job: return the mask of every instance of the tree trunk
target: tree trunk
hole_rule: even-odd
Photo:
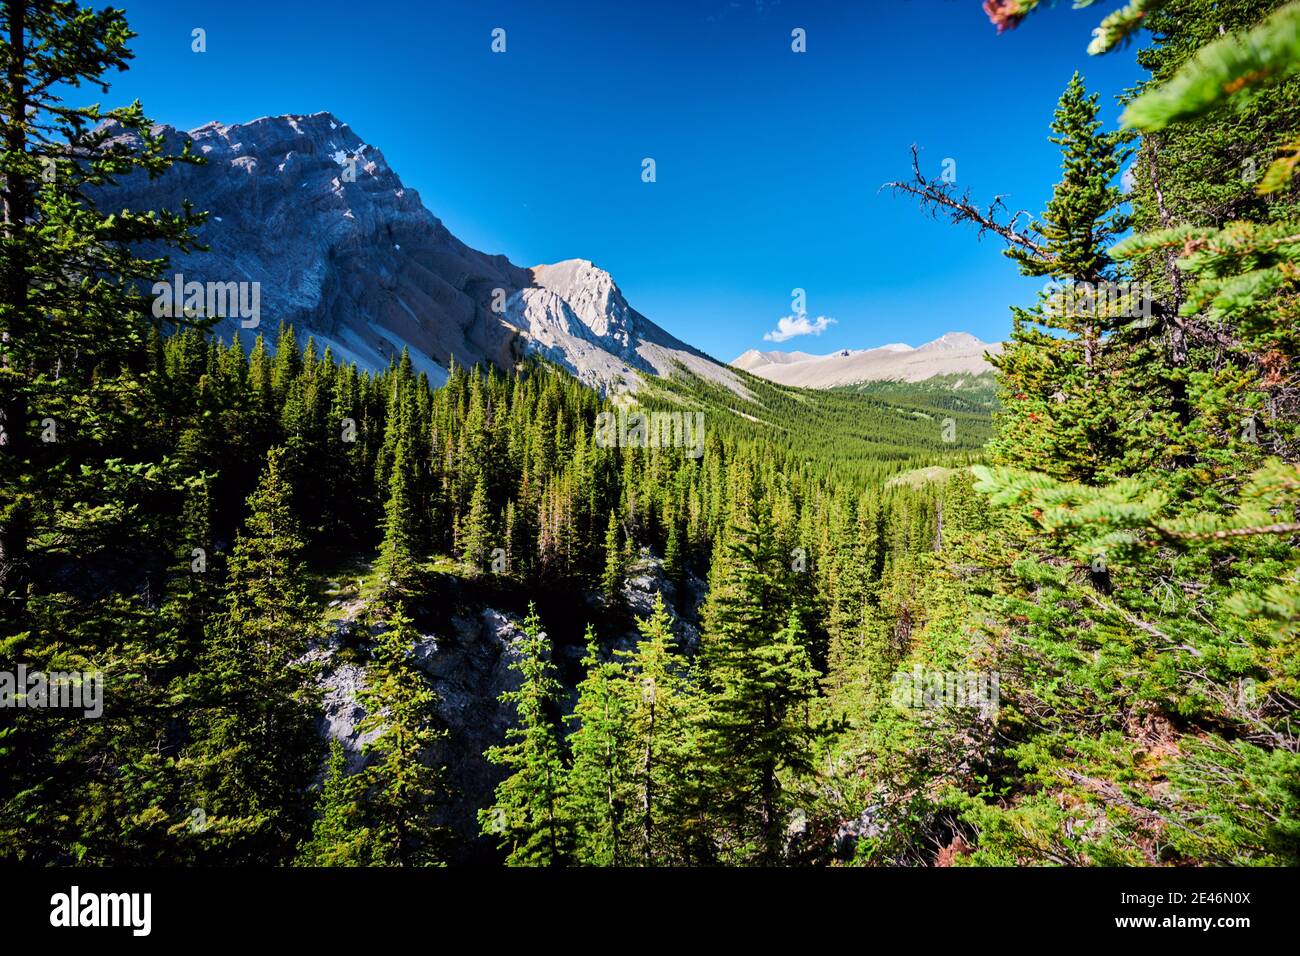
[[[27,332],[28,278],[23,233],[31,212],[31,199],[28,185],[22,175],[6,175],[3,190],[3,227],[6,235],[13,243],[3,265],[3,290],[9,348],[18,348]],[[6,150],[13,156],[23,156],[27,148],[25,129],[28,101],[25,71],[26,59],[26,10],[24,0],[4,0],[9,30],[9,58],[6,71],[4,138]],[[21,501],[10,501],[0,514],[0,595],[16,602],[15,611],[20,611],[25,598],[28,557],[28,518],[26,505]],[[27,410],[25,397],[14,384],[6,384],[0,391],[0,432],[4,443],[0,453],[6,460],[6,471],[21,467],[27,452],[26,427]],[[19,367],[17,375],[26,371]]]

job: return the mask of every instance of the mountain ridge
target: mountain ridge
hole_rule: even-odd
[[[778,384],[811,388],[823,388],[891,380],[914,382],[945,375],[978,375],[993,371],[985,354],[997,355],[1002,349],[1001,343],[985,343],[967,332],[949,332],[916,348],[899,342],[868,349],[842,349],[823,355],[794,352],[748,350],[729,363],[734,367]]]
[[[423,203],[417,191],[406,187],[379,150],[330,112],[262,117],[238,124],[206,123],[187,132],[160,123],[152,129],[174,153],[188,140],[205,165],[179,165],[157,181],[137,173],[104,190],[100,198],[136,208],[179,208],[185,199],[211,214],[199,233],[208,250],[173,256],[171,273],[182,273],[189,282],[259,282],[262,323],[246,330],[237,318],[219,318],[212,330],[225,339],[263,334],[272,348],[281,321],[358,367],[381,369],[408,347],[415,366],[440,385],[452,360],[464,366],[484,362],[506,369],[528,354],[542,355],[598,389],[637,391],[646,376],[669,376],[681,368],[747,396],[741,377],[724,364],[670,334],[629,305],[610,274],[585,258],[525,268],[462,243]]]

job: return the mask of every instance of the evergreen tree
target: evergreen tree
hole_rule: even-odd
[[[432,747],[447,735],[436,727],[436,695],[412,658],[412,643],[419,637],[411,620],[398,611],[391,614],[385,631],[377,638],[372,664],[367,668],[366,685],[358,700],[367,713],[358,728],[363,733],[379,731],[365,749],[370,761],[359,775],[358,786],[362,793],[364,823],[372,864],[396,866],[432,865],[440,862],[445,836],[431,818],[443,795],[441,771],[430,764]]]
[[[245,528],[235,543],[229,564],[228,603],[225,625],[213,640],[205,666],[211,710],[200,719],[196,746],[212,830],[228,838],[236,851],[273,861],[296,841],[305,818],[304,790],[316,765],[317,744],[313,725],[315,704],[304,659],[318,619],[310,598],[302,558],[304,543],[290,507],[292,493],[282,476],[283,451],[277,447],[268,454],[266,468],[255,492],[249,497]]]
[[[300,866],[349,866],[362,865],[368,857],[364,833],[357,826],[358,806],[357,779],[347,773],[345,751],[340,740],[334,739],[330,744],[328,761],[320,795],[317,802],[317,814],[310,839],[300,847],[295,863]]]
[[[470,500],[470,507],[460,528],[461,554],[462,560],[473,569],[476,574],[481,573],[492,542],[490,525],[490,517],[486,485],[481,475],[476,482]]]
[[[399,594],[408,591],[413,585],[418,569],[417,551],[418,543],[418,525],[414,453],[408,441],[402,440],[397,444],[388,482],[388,494],[384,510],[384,535],[378,565],[386,593]]]
[[[651,616],[638,621],[640,639],[634,651],[625,654],[627,733],[632,767],[629,815],[630,846],[636,860],[646,866],[712,862],[713,855],[708,832],[701,823],[707,806],[700,766],[697,733],[700,715],[697,698],[690,682],[689,663],[677,646],[662,595],[657,595]]]
[[[604,539],[605,564],[601,580],[601,589],[607,602],[616,602],[621,599],[622,589],[628,566],[619,525],[616,514],[611,509]]]
[[[167,851],[166,831],[176,794],[162,776],[168,760],[167,729],[159,715],[175,690],[178,647],[137,571],[165,566],[170,556],[164,513],[179,481],[150,454],[158,371],[149,300],[139,291],[165,264],[140,250],[189,249],[202,217],[190,213],[116,208],[104,213],[94,201],[96,191],[135,171],[162,175],[173,163],[194,161],[188,149],[170,156],[139,103],[113,110],[71,105],[63,98],[85,85],[107,90],[104,75],[127,67],[131,35],[121,10],[11,0],[0,7],[0,523],[0,669],[11,674],[20,662],[32,671],[97,673],[114,683],[105,714],[100,720],[51,721],[39,711],[9,712],[0,766],[0,856],[36,862],[144,863]],[[111,569],[88,594],[82,567]]]
[[[809,658],[797,608],[788,603],[789,573],[776,546],[770,516],[758,509],[751,524],[735,526],[724,573],[730,581],[708,600],[703,639],[704,675],[711,692],[704,720],[707,785],[718,825],[717,837],[725,859],[771,865],[781,860],[789,800],[787,776],[808,773],[818,733],[810,712],[817,679]]]
[[[496,836],[502,849],[507,850],[506,865],[565,865],[572,855],[572,823],[564,812],[567,775],[556,717],[561,689],[551,657],[550,643],[531,604],[518,647],[519,658],[511,665],[522,676],[519,689],[503,693],[501,702],[515,706],[516,724],[507,731],[505,744],[488,750],[488,760],[512,772],[497,786],[494,805],[478,813],[483,833]]]
[[[587,652],[583,662],[587,674],[578,687],[578,701],[569,720],[577,726],[567,741],[573,758],[565,794],[566,816],[573,821],[575,834],[575,861],[582,865],[610,866],[625,865],[629,858],[629,820],[631,816],[631,754],[629,744],[627,677],[623,665],[616,660],[603,660],[591,626],[587,626]]]
[[[999,391],[1003,406],[999,432],[992,445],[993,453],[1059,474],[1090,476],[1104,471],[1104,461],[1117,456],[1117,436],[1125,428],[1111,383],[1115,366],[1122,360],[1116,339],[1103,340],[1103,334],[1141,307],[1140,297],[1114,283],[1118,277],[1107,249],[1128,221],[1118,210],[1125,200],[1116,181],[1124,156],[1120,135],[1101,131],[1096,94],[1089,96],[1077,72],[1061,97],[1052,126],[1051,141],[1061,147],[1064,178],[1058,183],[1041,222],[1034,225],[1042,240],[1033,251],[1013,246],[1007,251],[1025,275],[1050,277],[1054,280],[1035,309],[1016,310],[1009,348],[993,362],[1000,372]]]

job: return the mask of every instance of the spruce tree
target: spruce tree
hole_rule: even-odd
[[[607,602],[616,603],[621,599],[622,588],[628,567],[619,524],[615,513],[611,509],[604,539],[604,548],[605,558],[604,569],[601,579],[601,589]]]
[[[345,747],[335,738],[330,744],[328,759],[316,810],[317,814],[310,839],[301,844],[294,865],[319,867],[363,865],[370,858],[367,843],[367,834],[358,826],[359,808],[357,778],[347,772]]]
[[[174,163],[194,161],[187,148],[171,156],[139,104],[111,110],[65,102],[83,87],[107,90],[106,76],[129,64],[131,34],[121,10],[11,0],[0,6],[0,566],[0,670],[100,672],[113,685],[102,720],[51,721],[39,711],[19,711],[6,718],[8,735],[0,759],[0,855],[37,862],[149,862],[162,845],[173,797],[153,769],[166,762],[167,725],[160,715],[174,691],[178,652],[154,602],[158,575],[147,581],[141,570],[166,565],[170,550],[163,504],[181,480],[140,449],[158,412],[156,349],[150,299],[140,289],[161,271],[167,250],[191,248],[201,217],[188,210],[100,209],[96,192],[131,173],[164,174]],[[87,567],[111,570],[86,594]],[[132,702],[130,708],[110,708],[113,700]]]
[[[311,600],[303,559],[304,542],[290,504],[293,495],[282,475],[283,449],[270,450],[261,480],[248,501],[249,513],[229,559],[228,601],[224,625],[213,639],[204,667],[208,709],[200,719],[196,748],[212,831],[230,842],[224,849],[271,862],[296,842],[305,823],[304,791],[314,769],[319,746],[314,729],[315,696],[306,659],[309,642],[318,629],[318,615]]]
[[[366,747],[368,762],[356,781],[363,805],[362,817],[372,864],[392,866],[437,865],[445,850],[445,835],[433,818],[439,804],[445,799],[441,770],[432,763],[434,746],[447,735],[437,727],[436,694],[412,657],[412,646],[418,635],[411,620],[399,611],[392,613],[376,643],[359,702],[367,713],[357,729],[363,733],[378,731],[377,735]]]
[[[627,677],[624,666],[616,660],[604,660],[590,624],[586,632],[587,652],[583,662],[587,674],[578,686],[578,702],[568,720],[576,726],[567,742],[573,759],[565,795],[566,815],[573,821],[575,840],[574,861],[581,865],[608,866],[626,865],[630,854],[629,822],[632,816],[632,778],[628,720]]]
[[[408,592],[414,584],[418,571],[418,533],[419,521],[416,496],[416,469],[413,450],[409,442],[404,439],[397,442],[389,475],[384,513],[383,536],[378,565],[384,593],[397,595]]]
[[[790,574],[777,547],[771,519],[760,505],[755,507],[744,524],[735,526],[724,571],[728,583],[708,599],[703,640],[704,677],[711,694],[703,720],[706,785],[717,824],[717,838],[724,858],[743,863],[776,864],[781,858],[789,801],[789,778],[808,773],[819,732],[811,711],[816,679],[805,643],[799,610],[789,602]]]
[[[567,776],[557,718],[561,689],[551,657],[551,644],[531,603],[517,647],[518,657],[510,666],[522,676],[520,688],[503,693],[500,700],[515,707],[516,723],[506,731],[506,744],[488,749],[487,760],[510,771],[510,775],[497,786],[493,805],[478,814],[483,834],[495,836],[501,848],[507,851],[506,864],[513,866],[564,866],[572,856],[572,823],[565,810]]]
[[[469,509],[460,527],[461,559],[477,574],[482,573],[492,542],[490,523],[491,518],[484,479],[480,476],[475,483],[471,496]]]
[[[706,808],[698,747],[699,703],[691,682],[689,662],[678,646],[662,595],[657,595],[651,616],[637,621],[640,638],[634,651],[625,652],[627,741],[632,768],[629,816],[630,853],[636,861],[646,866],[711,862],[713,857],[708,834],[699,824]]]

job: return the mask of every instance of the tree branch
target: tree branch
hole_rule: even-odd
[[[1029,252],[1045,261],[1051,259],[1046,249],[1035,237],[1036,233],[1032,230],[1019,229],[1016,225],[1021,216],[1030,216],[1026,210],[1017,211],[1006,223],[998,221],[998,213],[1007,209],[1000,196],[996,196],[987,209],[980,209],[971,199],[969,191],[958,195],[954,183],[930,180],[920,171],[918,148],[914,143],[911,147],[913,180],[886,182],[881,188],[909,194],[918,198],[923,207],[935,218],[942,209],[954,223],[972,222],[978,226],[980,236],[987,232],[995,233],[1009,245]]]

